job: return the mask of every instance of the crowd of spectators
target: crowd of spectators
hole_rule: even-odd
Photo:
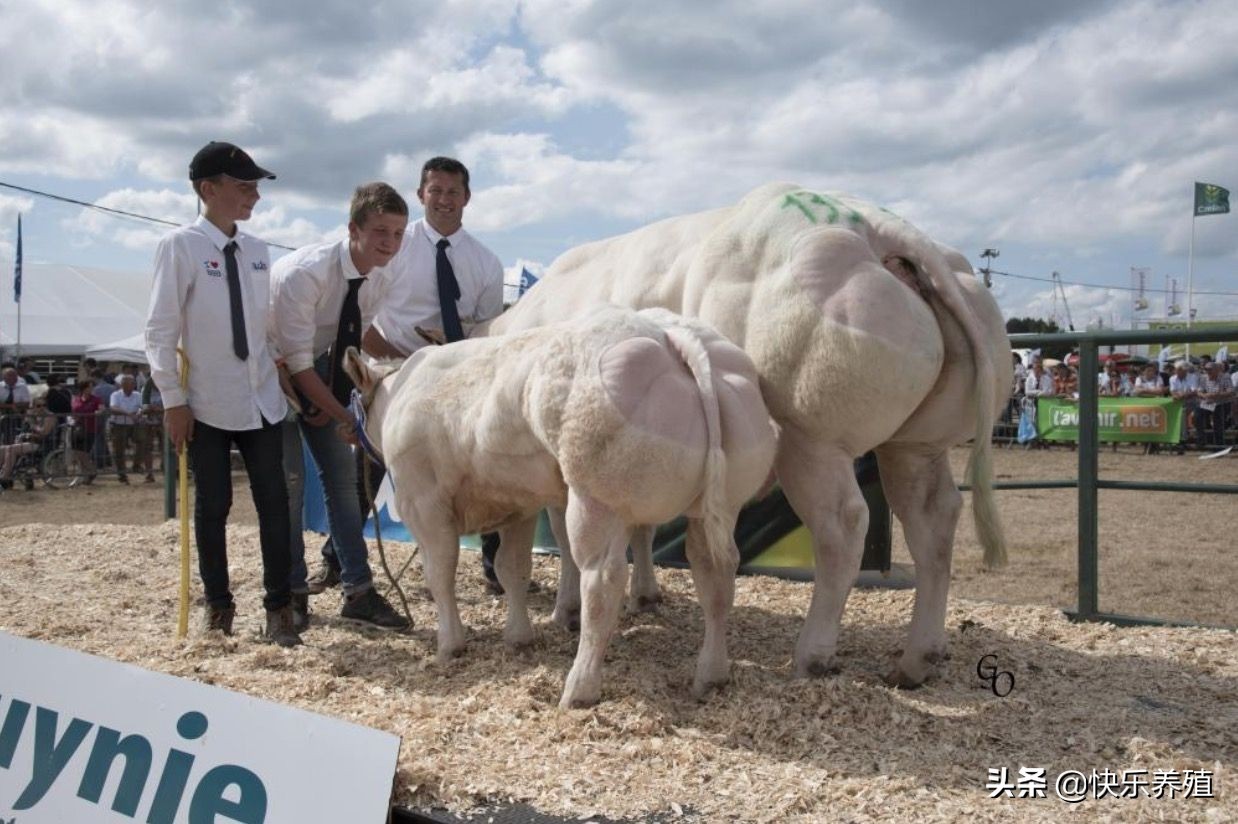
[[[76,375],[66,381],[62,375],[49,373],[45,378],[33,369],[30,360],[26,358],[0,364],[0,489],[12,489],[18,468],[25,464],[36,468],[58,445],[67,444],[91,457],[95,471],[114,472],[119,482],[128,484],[130,473],[141,475],[148,484],[156,482],[154,455],[162,441],[162,407],[159,392],[145,371],[134,364],[126,364],[116,373],[107,372],[91,359],[84,360]],[[30,489],[38,471],[23,473],[22,482]]]
[[[1103,397],[1173,398],[1183,404],[1182,428],[1174,451],[1181,455],[1190,443],[1202,451],[1224,447],[1235,424],[1233,409],[1238,392],[1238,364],[1203,355],[1196,359],[1177,359],[1170,367],[1167,361],[1107,358],[1097,377],[1098,396]],[[1037,352],[1029,353],[1027,365],[1016,351],[1013,356],[1014,376],[1010,404],[1002,420],[1008,427],[1023,421],[1022,433],[1028,433],[1036,412],[1036,398],[1060,398],[1077,401],[1080,376],[1076,368],[1065,362],[1053,361],[1049,366]],[[1019,438],[1030,448],[1047,448],[1047,444],[1031,435]],[[1157,452],[1156,445],[1148,445],[1147,452]]]

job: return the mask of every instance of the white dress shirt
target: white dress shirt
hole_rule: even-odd
[[[118,389],[110,396],[109,409],[112,414],[110,421],[113,426],[128,426],[136,423],[142,406],[141,393],[134,389],[127,397],[122,389]]]
[[[404,237],[401,250],[389,265],[394,275],[388,298],[379,311],[374,324],[387,341],[404,352],[411,353],[427,344],[415,331],[416,326],[439,330],[443,328],[437,285],[437,243],[442,236],[422,219],[412,224]],[[462,228],[447,238],[451,245],[446,251],[462,294],[457,301],[459,316],[466,333],[472,326],[498,316],[503,311],[503,268],[497,257]]]
[[[302,248],[274,262],[271,272],[272,315],[277,340],[290,372],[296,374],[312,367],[315,359],[329,350],[336,338],[340,314],[348,288],[348,281],[363,277],[353,262],[348,239],[318,244]],[[393,276],[390,266],[371,269],[358,293],[362,333],[370,325],[390,290]]]
[[[166,408],[189,404],[195,419],[222,430],[239,431],[261,428],[264,419],[273,423],[283,420],[287,405],[278,382],[273,348],[268,345],[269,281],[269,255],[266,243],[239,230],[231,239],[201,215],[194,223],[164,235],[156,250],[154,279],[146,329],[146,351],[153,379],[160,388]],[[244,360],[237,358],[233,348],[230,301],[223,247],[235,240],[249,356]],[[181,389],[177,345],[182,344],[188,358],[188,391]]]
[[[11,389],[12,392],[12,404],[28,404],[32,401],[28,385],[20,376],[12,386],[0,379],[0,403],[9,403],[8,398]]]

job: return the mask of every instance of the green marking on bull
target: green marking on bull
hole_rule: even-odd
[[[794,195],[788,194],[782,204],[782,208],[786,208],[789,206],[796,206],[813,224],[817,223],[817,219],[811,210],[806,206]]]
[[[818,223],[818,211],[824,212],[823,217],[826,223],[833,224],[838,222],[844,210],[847,221],[854,226],[863,222],[863,216],[854,209],[829,196],[806,190],[801,190],[785,196],[781,208],[796,206],[813,224]],[[805,198],[811,206],[805,204],[801,198]]]

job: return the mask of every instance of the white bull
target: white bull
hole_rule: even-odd
[[[1010,380],[1008,343],[999,309],[961,254],[939,245],[896,215],[845,195],[815,193],[786,183],[756,188],[735,206],[659,222],[628,234],[578,247],[562,255],[524,299],[490,326],[490,334],[505,334],[574,316],[601,301],[640,309],[656,305],[706,321],[753,357],[767,406],[782,429],[775,468],[789,501],[813,536],[816,588],[795,649],[795,675],[818,675],[833,671],[841,614],[859,568],[869,514],[853,474],[853,459],[876,448],[885,493],[904,530],[916,567],[916,594],[908,641],[889,680],[906,687],[922,684],[946,649],[944,624],[952,548],[962,500],[948,466],[948,447],[975,438],[969,472],[978,531],[989,566],[1005,563],[1005,548],[990,486],[990,432]],[[560,599],[578,597],[569,582],[560,587]],[[636,546],[636,557],[647,556],[648,547]],[[557,616],[573,608],[561,602]]]
[[[627,574],[626,550],[631,528],[689,514],[687,550],[705,618],[705,635],[693,687],[698,696],[729,676],[724,623],[733,599],[738,554],[732,536],[739,509],[768,478],[777,444],[751,360],[738,348],[703,324],[658,309],[639,313],[611,307],[570,322],[501,338],[484,338],[420,350],[390,375],[369,367],[351,349],[345,364],[369,408],[366,432],[385,459],[395,490],[395,509],[422,546],[426,579],[438,611],[438,658],[459,654],[466,641],[453,590],[461,534],[498,529],[503,543],[495,568],[509,603],[504,639],[515,646],[529,643],[534,635],[525,606],[536,515],[545,506],[566,507],[566,528],[581,574],[583,601],[579,647],[561,699],[562,707],[594,704],[600,695],[602,657],[618,621]]]

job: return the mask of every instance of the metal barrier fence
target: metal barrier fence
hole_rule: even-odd
[[[1122,344],[1162,345],[1176,343],[1199,343],[1238,338],[1238,325],[1201,331],[1135,330],[1010,335],[1011,346],[1035,348],[1065,343],[1079,349],[1079,410],[1078,477],[1073,480],[994,483],[994,488],[1000,490],[1074,488],[1078,489],[1078,602],[1076,611],[1068,614],[1075,620],[1102,621],[1123,625],[1164,625],[1191,626],[1190,622],[1173,622],[1155,618],[1124,615],[1099,611],[1099,547],[1098,490],[1113,490],[1223,494],[1238,494],[1238,485],[1192,484],[1161,482],[1107,481],[1099,478],[1098,397],[1099,347]]]

